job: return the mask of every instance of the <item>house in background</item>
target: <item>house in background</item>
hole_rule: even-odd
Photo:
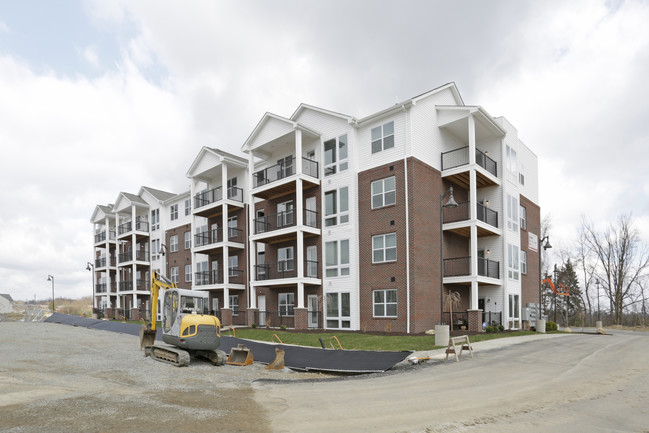
[[[13,311],[13,302],[14,302],[12,298],[9,294],[0,294],[0,314],[5,314],[12,313]]]

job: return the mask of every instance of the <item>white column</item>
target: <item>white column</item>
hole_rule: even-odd
[[[472,114],[468,118],[468,127],[469,149],[469,163],[472,167],[476,163],[475,156],[476,143],[475,138],[475,120]]]
[[[302,131],[298,129],[295,132],[295,148],[296,156],[295,154],[296,162],[296,172],[299,176],[303,172],[302,161]]]
[[[248,206],[248,221],[249,233],[247,233],[249,264],[248,274],[249,286],[249,306],[252,310],[257,308],[257,302],[256,287],[252,284],[256,279],[256,243],[249,240],[251,236],[255,234],[255,226],[254,222],[255,214],[255,206],[254,197],[251,191],[252,191],[254,185],[253,181],[254,177],[254,154],[251,150],[248,157],[248,198],[247,202]]]
[[[222,207],[222,223],[221,227],[223,243],[223,264],[222,268],[223,276],[223,283],[227,286],[229,283],[229,266],[228,268],[229,250],[227,244],[229,239],[228,220],[228,205],[226,201],[228,196],[227,183],[228,173],[226,164],[222,161],[221,166],[222,196],[223,194]],[[229,308],[229,300],[227,297],[227,287],[224,291],[224,308]]]

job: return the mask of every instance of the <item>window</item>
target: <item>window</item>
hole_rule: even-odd
[[[294,206],[293,201],[286,201],[288,202],[279,203],[277,206],[277,228],[280,228],[293,225],[294,221]]]
[[[336,138],[328,140],[324,143],[325,176],[333,175],[337,172],[341,172],[347,170],[348,166],[347,156],[348,158],[347,143],[347,134]]]
[[[277,179],[282,179],[290,176],[294,174],[293,167],[293,155],[288,156],[283,158],[280,158],[277,162],[278,171],[277,172]]]
[[[160,222],[159,215],[159,209],[155,209],[151,211],[151,231],[156,230],[160,228],[159,223]]]
[[[184,233],[184,247],[187,251],[187,249],[191,249],[191,231],[188,231]]]
[[[326,262],[326,268],[325,273],[326,277],[333,277],[350,275],[349,256],[349,240],[326,242],[325,246]]]
[[[520,250],[520,265],[521,273],[523,274],[527,274],[527,255],[526,251],[522,250]]]
[[[326,320],[327,328],[351,328],[350,315],[350,293],[328,293],[326,296]]]
[[[373,236],[372,239],[373,263],[379,263],[396,261],[396,233],[388,234]]]
[[[185,264],[185,282],[191,282],[192,280],[192,266],[191,264],[187,264],[186,266]]]
[[[186,199],[184,203],[185,207],[185,216],[187,216],[191,214],[191,199]]]
[[[517,170],[517,160],[516,151],[512,148],[510,146],[506,146],[506,161],[507,177],[509,181],[515,182],[519,181]]]
[[[373,313],[374,317],[397,317],[397,293],[396,289],[386,289],[382,290],[373,290]]]
[[[228,268],[229,270],[228,275],[231,277],[237,277],[239,272],[238,265],[238,257],[239,256],[235,255],[233,256],[229,256],[228,259]]]
[[[507,195],[507,223],[508,229],[514,231],[518,231],[519,228],[518,223],[519,223],[518,212],[519,208],[518,199],[510,195]]]
[[[517,319],[520,317],[519,314],[519,295],[510,294],[509,297],[509,317],[512,318]]]
[[[524,166],[522,162],[520,162],[518,167],[519,173],[519,183],[524,186],[525,185]]]
[[[229,298],[230,307],[232,310],[232,315],[236,317],[239,313],[239,299],[238,295],[230,295]]]
[[[515,280],[519,280],[519,249],[516,245],[508,244],[508,278]]]
[[[237,238],[238,234],[238,228],[237,230],[238,222],[238,221],[236,216],[228,218],[228,239]]]
[[[237,199],[243,197],[240,197],[239,191],[237,188],[237,179],[235,176],[234,178],[228,179],[227,182],[227,198],[229,199],[233,198]]]
[[[325,193],[325,226],[328,227],[349,222],[349,208],[348,187],[344,187],[337,190],[329,191]]]
[[[395,122],[391,121],[380,126],[376,127],[371,130],[371,146],[372,154],[394,147],[394,123]]]
[[[371,183],[372,205],[372,209],[374,209],[390,205],[394,205],[396,202],[396,184],[395,177],[393,176],[387,178],[375,181]]]
[[[172,235],[170,238],[170,252],[177,252],[178,250],[178,235]]]
[[[278,272],[290,271],[294,270],[294,251],[293,247],[285,247],[277,249],[278,257]]]
[[[520,206],[520,228],[523,230],[527,230],[527,224],[526,219],[527,221],[526,213],[526,209],[524,206]]]
[[[179,268],[176,266],[172,267],[171,268],[171,281],[174,283],[178,283],[179,279]]]
[[[151,241],[152,260],[156,260],[159,258],[160,246],[160,239],[155,239]]]
[[[278,300],[279,308],[279,312],[280,316],[294,316],[294,303],[295,297],[294,293],[280,293]]]
[[[178,204],[175,204],[170,207],[170,217],[171,221],[178,219]]]

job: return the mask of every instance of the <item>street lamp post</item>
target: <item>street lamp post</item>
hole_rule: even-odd
[[[554,322],[556,325],[557,321],[557,295],[555,290],[554,295]],[[554,281],[555,289],[558,285],[558,280],[557,282],[558,275],[558,271],[557,266],[555,263],[553,272],[554,276]]]
[[[92,284],[92,288],[91,292],[92,298],[93,310],[96,308],[95,303],[96,303],[95,298],[95,277],[94,266],[92,263],[88,262],[87,261],[87,265],[86,270],[91,271],[92,275],[91,276]],[[93,313],[94,315],[94,310]]]
[[[538,252],[539,258],[539,316],[537,319],[541,318],[543,311],[542,311],[544,304],[543,305],[542,283],[543,277],[541,268],[542,264],[541,248],[540,247]],[[539,245],[542,246],[543,253],[547,249],[553,248],[552,247],[549,242],[549,235],[547,235],[540,240]],[[544,240],[545,244],[543,246]]]
[[[52,311],[54,314],[55,308],[55,304],[54,285],[54,276],[50,275],[48,275],[47,281],[51,281],[52,289]]]
[[[597,293],[597,320],[600,321],[601,321],[600,314],[600,284],[599,279],[596,279]]]
[[[440,195],[440,265],[440,323],[442,323],[443,317],[444,302],[443,301],[443,279],[444,275],[443,256],[443,208],[454,208],[458,206],[458,205],[453,196],[453,186],[449,186],[447,191]],[[443,203],[445,198],[447,195],[449,196],[446,204]],[[451,329],[453,324],[450,324]]]

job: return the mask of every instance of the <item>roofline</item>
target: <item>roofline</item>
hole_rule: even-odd
[[[301,103],[291,116],[290,119],[293,120],[297,117],[300,112],[306,109],[310,109],[319,112],[335,117],[345,120],[350,123],[355,123],[356,119],[354,116],[347,115],[330,110],[315,106],[304,103]]]
[[[268,112],[266,112],[262,117],[247,139],[245,141],[241,148],[242,152],[247,153],[249,152],[249,149],[245,149],[254,138],[261,129],[263,125],[268,118],[273,118],[280,121],[290,124],[294,130],[297,129],[307,132],[315,136],[321,136],[320,133],[297,122],[291,119]]]

